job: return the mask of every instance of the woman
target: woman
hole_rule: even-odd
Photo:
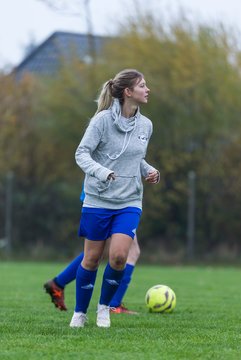
[[[79,230],[79,235],[85,237],[84,256],[76,274],[76,305],[74,314],[70,323],[70,327],[83,327],[87,320],[86,314],[92,294],[98,267],[105,245],[105,241],[110,237],[109,260],[104,272],[99,302],[97,310],[97,327],[110,327],[110,309],[109,304],[114,295],[123,276],[127,257],[139,223],[142,210],[143,185],[141,179],[142,175],[148,183],[156,184],[159,180],[159,172],[144,160],[149,140],[152,133],[152,124],[150,120],[142,115],[139,110],[139,105],[147,103],[150,90],[147,86],[143,75],[135,69],[126,69],[117,74],[114,79],[109,80],[104,84],[98,100],[97,112],[90,122],[75,154],[76,162],[85,173],[85,180],[84,185],[85,193]]]

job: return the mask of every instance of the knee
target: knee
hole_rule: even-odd
[[[83,267],[88,270],[96,270],[98,267],[100,262],[100,258],[97,256],[91,255],[93,256],[89,255],[88,256],[84,256],[82,263]]]
[[[140,248],[138,245],[135,249],[133,256],[135,260],[136,263],[137,261],[140,256],[141,250],[140,252]]]
[[[118,253],[118,254],[111,255],[109,261],[112,268],[117,269],[123,269],[125,266],[127,258],[126,259],[126,254],[122,253]]]
[[[138,260],[140,256],[140,248],[138,244],[134,245],[136,246],[132,246],[130,250],[128,255],[127,262],[128,263],[135,265]]]

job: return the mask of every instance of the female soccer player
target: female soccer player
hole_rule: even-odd
[[[90,122],[75,154],[76,162],[85,173],[85,179],[84,183],[85,195],[80,222],[79,235],[85,237],[83,260],[78,268],[76,278],[76,304],[70,327],[84,327],[87,319],[86,313],[91,299],[96,277],[98,266],[104,250],[106,240],[110,237],[109,260],[104,272],[100,297],[97,309],[97,327],[110,327],[110,309],[109,304],[115,293],[123,276],[127,257],[139,223],[142,210],[143,185],[141,179],[142,175],[148,183],[154,184],[159,181],[159,172],[144,160],[148,143],[152,133],[152,122],[140,113],[139,105],[147,103],[150,90],[147,86],[143,74],[133,69],[126,69],[117,74],[114,78],[104,84],[98,100],[97,112]]]

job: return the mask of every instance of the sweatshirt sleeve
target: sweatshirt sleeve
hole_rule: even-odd
[[[140,170],[141,174],[144,178],[147,177],[150,172],[157,171],[158,173],[158,179],[157,183],[159,183],[160,179],[160,172],[152,166],[146,162],[144,158],[143,158],[140,164]],[[152,137],[153,127],[152,122],[148,119],[149,123],[149,139],[150,141],[151,135]],[[149,142],[148,140],[148,144]]]
[[[144,177],[146,177],[149,173],[150,172],[157,171],[158,173],[158,179],[157,184],[160,180],[160,172],[152,166],[149,164],[143,159],[142,160],[140,166],[141,175]]]
[[[94,160],[93,161],[92,154],[97,147],[101,139],[101,133],[99,129],[95,125],[90,123],[75,153],[75,158],[76,162],[81,169],[87,174],[95,177],[104,182],[113,171],[103,166]]]

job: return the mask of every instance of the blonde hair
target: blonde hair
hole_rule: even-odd
[[[124,90],[127,88],[131,89],[144,77],[142,73],[134,69],[125,69],[120,72],[116,74],[113,80],[111,79],[104,83],[98,98],[97,101],[97,109],[96,114],[103,110],[108,109],[111,105],[114,97],[115,98],[119,99],[121,106],[124,102]]]

